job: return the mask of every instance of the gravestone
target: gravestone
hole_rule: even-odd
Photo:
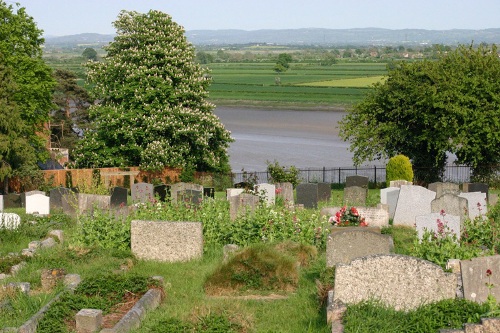
[[[147,221],[133,220],[131,223],[131,249],[133,254],[139,259],[166,262],[188,261],[194,259],[201,258],[203,254],[203,227],[201,222],[180,222],[158,221]]]
[[[62,210],[63,208],[63,196],[69,194],[73,193],[77,193],[76,189],[67,188],[63,187],[58,187],[50,190],[49,194],[50,200],[50,209],[51,211]]]
[[[260,197],[264,197],[264,202],[268,205],[275,205],[276,187],[274,184],[265,183],[261,183],[254,186],[254,192]]]
[[[415,220],[416,228],[419,240],[422,240],[425,231],[429,231],[438,234],[441,232],[443,232],[448,235],[455,235],[457,240],[460,240],[461,232],[461,221],[459,216],[449,214],[431,213],[429,214],[416,216]],[[444,227],[440,231],[440,223]]]
[[[360,217],[365,219],[365,221],[368,225],[368,227],[378,227],[380,228],[389,226],[389,214],[387,205],[380,204],[375,207],[356,207]],[[340,211],[342,207],[323,207],[320,212],[320,217],[326,216],[327,220],[335,217],[336,213]]]
[[[320,182],[322,183],[318,183],[318,199],[319,201],[328,202],[331,198],[331,185],[330,183],[326,183]]]
[[[227,188],[226,191],[226,198],[229,202],[231,196],[236,196],[244,192],[245,190],[241,188]]]
[[[488,184],[480,183],[464,183],[463,186],[463,192],[481,192],[486,194],[487,200],[488,198],[489,192],[489,188]]]
[[[389,188],[384,188],[380,190],[380,193],[381,203],[384,204],[388,205],[389,218],[393,220],[395,212],[399,196],[400,188],[398,187],[387,187]]]
[[[230,213],[230,220],[234,220],[242,214],[249,213],[253,213],[259,204],[259,197],[255,195],[248,193],[241,193],[241,194],[234,196],[229,197]]]
[[[135,203],[141,203],[154,202],[154,191],[153,193],[154,188],[152,184],[146,183],[136,183],[132,185],[131,192],[132,202]]]
[[[198,190],[190,189],[186,189],[181,191],[177,191],[176,197],[177,203],[183,202],[185,204],[200,205],[203,199],[203,192]]]
[[[78,208],[80,213],[92,213],[95,209],[106,210],[110,208],[110,201],[111,197],[108,195],[102,195],[90,194],[78,193],[77,196],[78,204]]]
[[[14,213],[0,213],[0,229],[4,228],[6,229],[13,230],[18,228],[21,222],[21,219],[19,215]]]
[[[305,208],[317,208],[318,200],[318,185],[313,183],[303,183],[297,185],[296,190],[297,204],[301,205]]]
[[[62,192],[63,194],[61,199],[63,212],[66,214],[74,216],[77,212],[79,208],[78,197],[79,194],[77,190],[67,189],[69,191],[64,191]]]
[[[467,199],[451,193],[446,193],[435,199],[431,201],[431,213],[439,213],[443,211],[447,214],[459,216],[461,221],[464,221],[467,216],[468,204]]]
[[[398,201],[395,212],[393,221],[393,225],[404,225],[413,227],[415,224],[415,217],[419,215],[425,215],[431,213],[431,202],[435,199],[436,193],[420,186],[414,185],[401,185]]]
[[[396,187],[400,188],[403,185],[413,185],[413,182],[405,180],[393,180],[389,182],[389,187]]]
[[[128,193],[128,189],[123,187],[113,187],[110,191],[110,207],[113,208],[117,208],[127,206]]]
[[[186,197],[188,196],[184,195],[185,191],[196,191],[200,192],[202,197],[203,191],[203,186],[198,184],[182,182],[172,184],[170,190],[171,196],[171,200],[173,203],[178,202],[179,198],[176,196],[180,193],[183,194],[183,199],[188,198]],[[197,194],[189,192],[190,193],[194,195],[198,195]]]
[[[441,267],[425,260],[409,256],[390,254],[374,255],[354,259],[348,264],[336,264],[335,274],[334,301],[340,301],[347,305],[354,304],[375,299],[387,306],[406,311],[413,310],[423,305],[446,299],[454,299],[456,295],[457,277],[454,273],[445,273]]]
[[[294,205],[294,195],[293,184],[289,182],[285,182],[281,183],[277,183],[276,186],[276,196],[282,198],[285,207],[293,207]]]
[[[445,194],[449,194],[458,195],[460,192],[459,184],[448,182],[435,182],[428,185],[428,189],[432,191],[436,192],[436,198],[438,198]]]
[[[38,193],[26,195],[26,206],[25,204],[26,210],[26,214],[35,214],[46,215],[50,214],[50,197],[46,196],[42,191],[43,194]]]
[[[215,188],[213,187],[204,187],[203,190],[203,197],[208,197],[214,199],[215,197]]]
[[[4,202],[3,195],[0,195],[0,212],[3,211]]]
[[[19,194],[11,193],[8,194],[3,196],[4,198],[4,209],[13,208],[22,208],[21,197]]]
[[[351,206],[365,206],[366,204],[367,197],[368,193],[368,187],[351,186],[349,187],[344,188],[343,195],[344,195],[343,200],[344,205]]]
[[[236,188],[250,190],[252,190],[253,184],[249,182],[238,182],[240,183],[235,183],[233,187]]]
[[[382,234],[367,230],[362,227],[337,227],[338,231],[333,232],[328,236],[326,253],[327,267],[332,267],[340,263],[347,263],[356,258],[376,254],[389,254],[393,252],[394,248],[393,240],[391,236]]]
[[[346,183],[345,188],[355,186],[368,188],[369,180],[369,178],[365,176],[353,175],[355,176],[347,176],[346,179]]]
[[[159,201],[164,202],[166,201],[167,197],[171,196],[170,195],[170,186],[165,184],[158,184],[160,185],[155,185],[153,189],[153,193],[154,197],[159,199]]]
[[[477,217],[482,216],[486,216],[488,209],[486,201],[486,194],[481,192],[463,192],[458,195],[461,197],[467,199],[468,206],[467,210],[469,219],[473,220]]]
[[[464,297],[465,299],[481,303],[485,302],[489,293],[497,299],[500,299],[500,255],[496,255],[492,256],[480,257],[467,260],[461,260],[460,263],[463,285]]]

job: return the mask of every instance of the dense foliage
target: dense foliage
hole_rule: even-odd
[[[193,166],[198,171],[228,171],[227,147],[232,140],[229,133],[213,113],[214,105],[206,101],[210,78],[194,60],[194,48],[186,41],[183,28],[174,22],[169,15],[153,10],[145,14],[122,11],[114,23],[118,34],[107,48],[107,54],[103,62],[88,62],[87,67],[91,91],[100,103],[89,108],[94,128],[87,132],[75,153],[75,165],[81,167],[139,166],[147,170],[160,170],[166,166],[175,167]]]
[[[442,54],[437,61],[402,62],[389,69],[387,79],[382,83],[375,84],[373,91],[342,120],[340,127],[340,134],[343,139],[351,142],[351,149],[354,153],[354,162],[359,165],[363,161],[389,157],[400,153],[409,157],[413,163],[416,180],[427,182],[440,180],[449,152],[456,154],[457,162],[472,166],[477,179],[491,174],[492,167],[500,162],[500,82],[498,78],[500,74],[500,61],[496,46],[489,47],[484,45],[475,48],[471,46],[459,46],[456,50]]]
[[[42,46],[44,41],[41,37],[42,31],[38,29],[32,17],[27,14],[24,8],[15,8],[0,0],[0,64],[0,181],[4,180],[4,191],[6,191],[6,178],[15,175],[22,175],[29,173],[38,168],[36,162],[47,157],[43,141],[37,133],[44,133],[43,125],[49,118],[49,111],[51,107],[52,89],[54,85],[50,69],[42,59]]]
[[[399,180],[404,180],[412,182],[413,180],[413,171],[412,167],[411,162],[407,156],[400,154],[390,158],[386,166],[386,185],[389,187],[390,181]]]

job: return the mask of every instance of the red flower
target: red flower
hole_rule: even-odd
[[[492,275],[492,273],[491,269],[487,269],[486,272],[486,276],[488,277]]]

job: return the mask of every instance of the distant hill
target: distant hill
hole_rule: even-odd
[[[251,30],[253,31],[231,29],[227,30],[191,30],[186,32],[187,39],[195,45],[217,45],[240,44],[258,43],[292,45],[329,45],[333,46],[352,45],[398,45],[407,44],[411,45],[422,44],[443,44],[447,45],[466,44],[473,42],[477,44],[484,42],[490,44],[500,44],[500,28],[479,30],[454,29],[450,30],[403,29],[397,30],[377,28],[339,29],[305,28],[303,29],[279,29]],[[107,35],[87,33],[75,35],[58,37],[46,36],[46,46],[75,45],[104,45],[113,40],[114,35]]]

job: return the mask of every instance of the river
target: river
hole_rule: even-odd
[[[267,161],[271,162],[278,161],[280,165],[285,166],[293,165],[299,168],[348,167],[353,166],[352,154],[348,149],[350,145],[338,137],[338,123],[346,112],[332,111],[311,111],[277,110],[230,107],[217,107],[214,112],[229,131],[234,140],[228,151],[233,172],[248,171],[265,171],[267,167]]]

